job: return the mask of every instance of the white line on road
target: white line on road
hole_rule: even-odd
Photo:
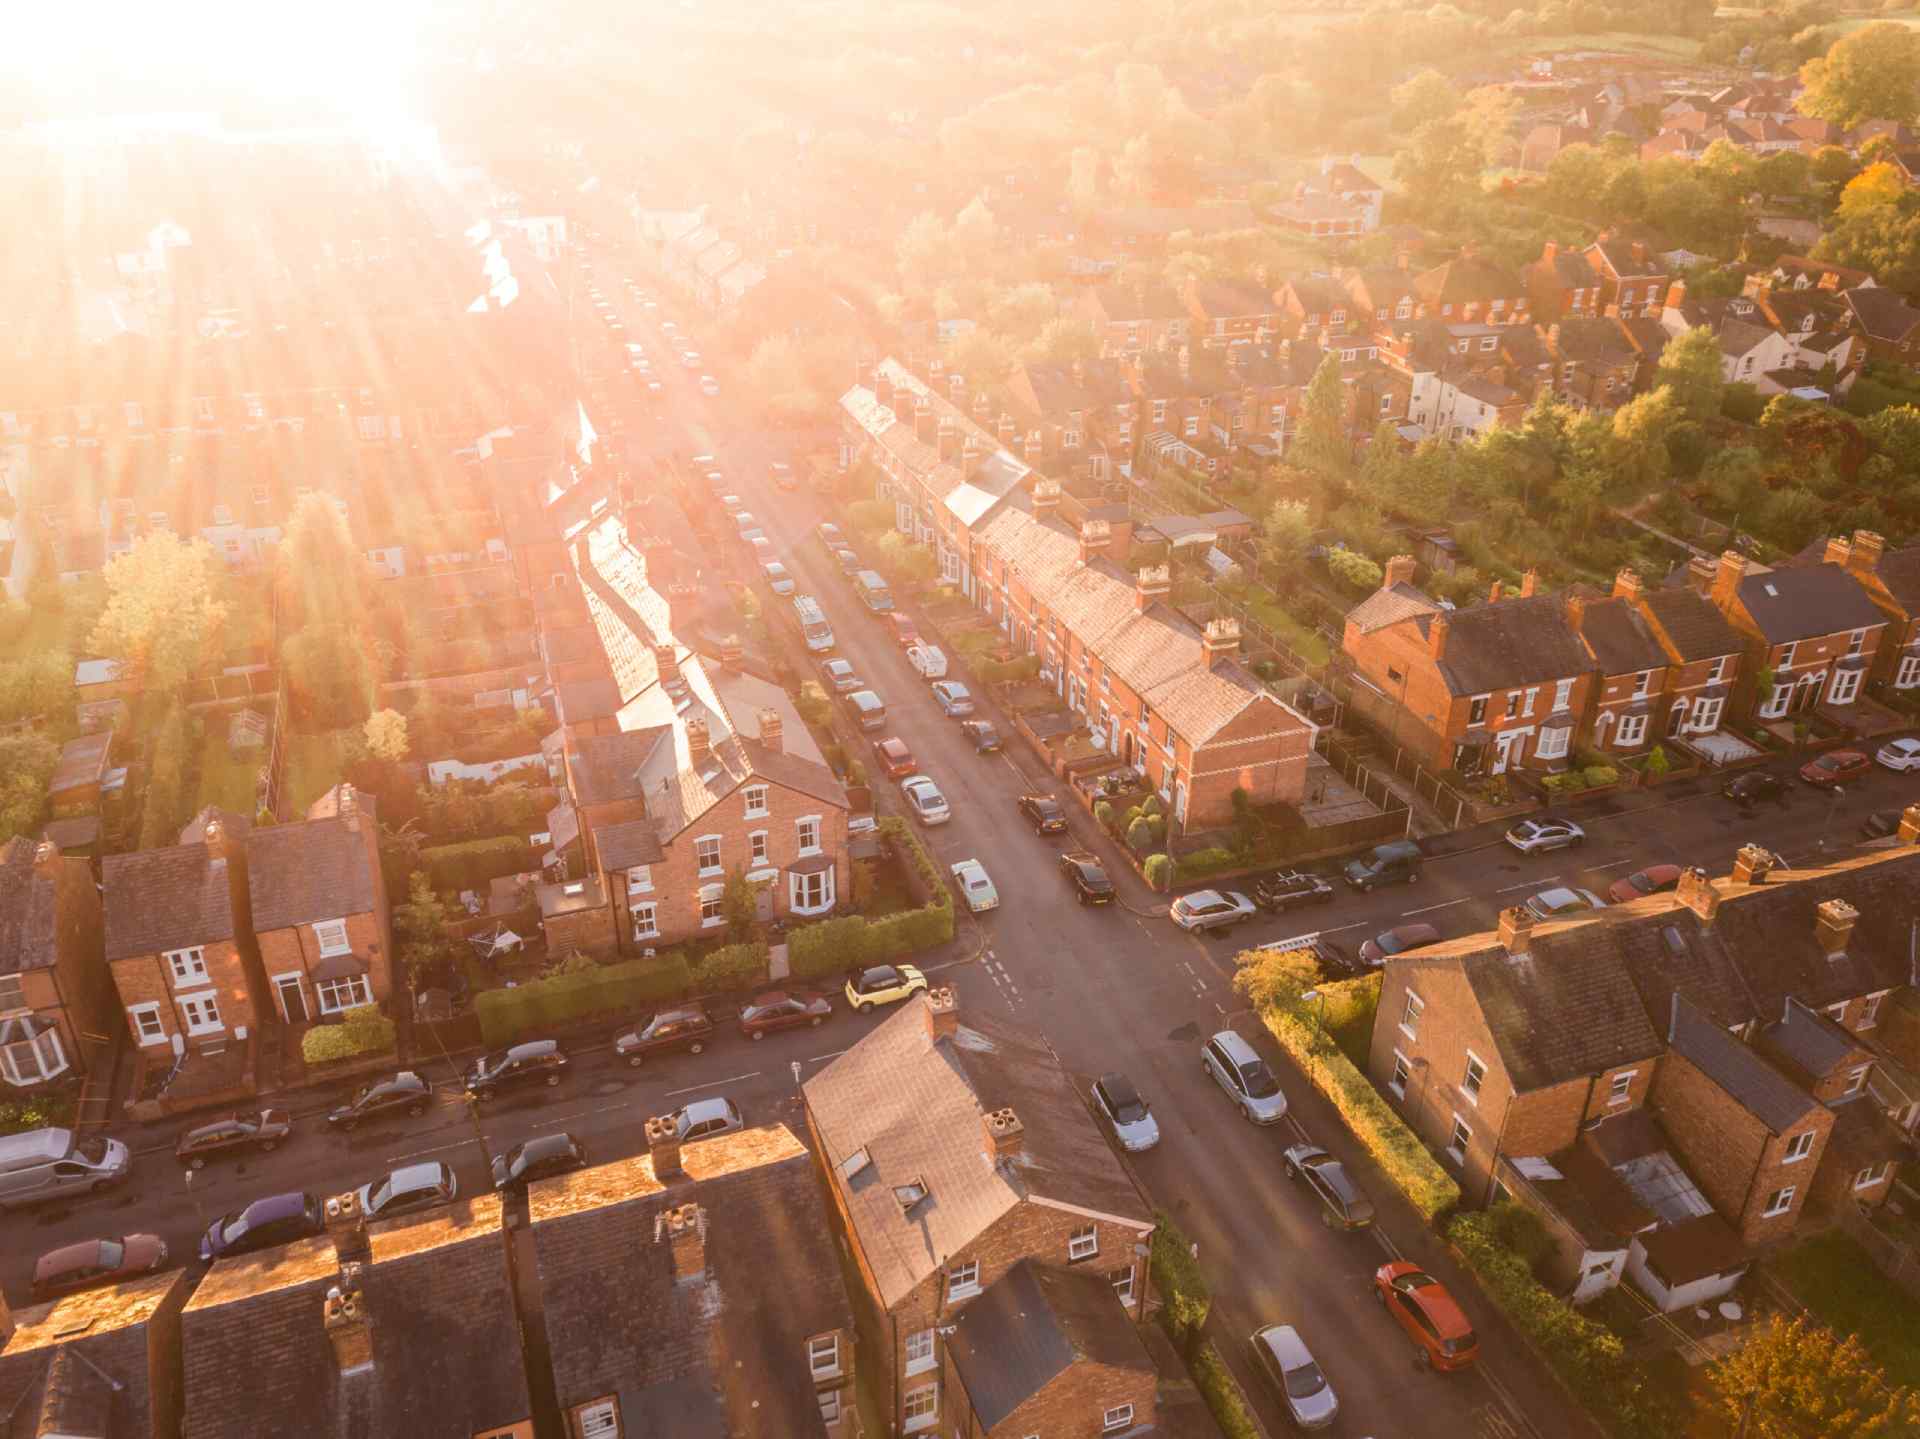
[[[1593,873],[1638,863],[1638,859],[1634,857],[1627,858],[1605,864],[1586,866]]]
[[[844,1050],[832,1052],[828,1054],[814,1057],[808,1061],[811,1063],[821,1063],[839,1056],[849,1051]]]
[[[1504,893],[1523,888],[1539,888],[1558,882],[1561,876],[1556,873],[1551,875],[1532,879],[1497,889],[1494,893]]]
[[[1402,912],[1404,917],[1431,912],[1471,902],[1472,896],[1464,896],[1458,899]]]
[[[1405,1258],[1395,1241],[1383,1230],[1376,1225],[1372,1229],[1373,1234],[1390,1258],[1396,1261]]]
[[[703,1084],[687,1087],[666,1092],[666,1098],[694,1092],[703,1089],[709,1089],[721,1085],[743,1081],[760,1076],[761,1072],[757,1071]]]
[[[476,1142],[472,1137],[460,1141],[388,1157],[388,1162],[393,1163],[451,1150],[469,1147]]]

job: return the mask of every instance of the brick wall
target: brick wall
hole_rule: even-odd
[[[958,1427],[966,1411],[965,1391],[950,1361],[943,1371],[944,1394],[952,1399],[942,1418],[955,1424],[954,1432],[967,1435],[982,1434],[992,1439],[1023,1439],[1042,1434],[1048,1439],[1101,1439],[1105,1413],[1122,1406],[1132,1405],[1132,1425],[1145,1425],[1156,1417],[1156,1373],[1142,1354],[1143,1369],[1135,1370],[1085,1360],[1076,1363],[1011,1412],[998,1426]]]
[[[167,1048],[177,1034],[190,1049],[230,1043],[241,1029],[256,1035],[265,1019],[278,1016],[258,1006],[245,958],[234,940],[221,940],[201,946],[206,979],[175,983],[169,963],[157,952],[114,960],[110,969],[122,1012],[120,1020],[136,1047]],[[223,1028],[198,1035],[189,1032],[177,1004],[177,996],[212,990]],[[144,1041],[130,1011],[134,1006],[155,1003],[165,1032],[161,1039]]]
[[[56,960],[50,979],[57,996],[47,1007],[58,1006],[63,1012],[62,1043],[75,1070],[84,1072],[86,1051],[80,1043],[84,1035],[111,1036],[116,1025],[114,988],[104,962],[104,924],[102,900],[87,859],[62,855],[58,862],[55,896],[56,930]],[[48,1012],[30,998],[37,1012]],[[34,986],[23,986],[31,996]]]
[[[263,969],[271,989],[275,975],[300,973],[310,1020],[323,1017],[310,972],[322,957],[313,925],[308,923],[267,932],[258,936]],[[385,1006],[392,992],[392,949],[384,907],[380,915],[367,912],[345,916],[351,953],[368,963],[367,979],[373,1003]]]

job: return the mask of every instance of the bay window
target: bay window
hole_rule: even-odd
[[[24,1015],[0,1023],[0,1077],[15,1086],[30,1086],[55,1077],[69,1067],[56,1029],[48,1022]]]
[[[835,870],[830,867],[818,871],[789,873],[789,908],[800,915],[818,913],[831,908],[835,901]]]
[[[350,975],[331,979],[317,979],[314,983],[320,1011],[324,1014],[332,1014],[372,1003],[368,979],[363,975]]]

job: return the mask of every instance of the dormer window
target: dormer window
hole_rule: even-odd
[[[930,1189],[923,1179],[917,1178],[910,1181],[893,1187],[893,1193],[904,1214],[911,1214],[914,1208],[929,1197]]]

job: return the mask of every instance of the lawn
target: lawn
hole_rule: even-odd
[[[1246,602],[1250,613],[1310,664],[1317,666],[1326,664],[1330,658],[1329,648],[1322,636],[1286,610],[1270,592],[1255,588]]]
[[[268,757],[266,747],[245,751],[237,758],[229,748],[224,713],[216,711],[208,717],[199,760],[199,787],[194,812],[207,805],[214,805],[251,818],[256,809],[255,776]]]
[[[312,802],[342,778],[344,769],[344,738],[352,734],[352,730],[290,736],[284,781],[287,796],[286,813],[291,816],[301,816]]]
[[[1841,1232],[1830,1231],[1805,1240],[1774,1261],[1775,1272],[1818,1319],[1841,1334],[1857,1334],[1892,1383],[1909,1386],[1920,1385],[1920,1304],[1885,1278],[1857,1242]]]

